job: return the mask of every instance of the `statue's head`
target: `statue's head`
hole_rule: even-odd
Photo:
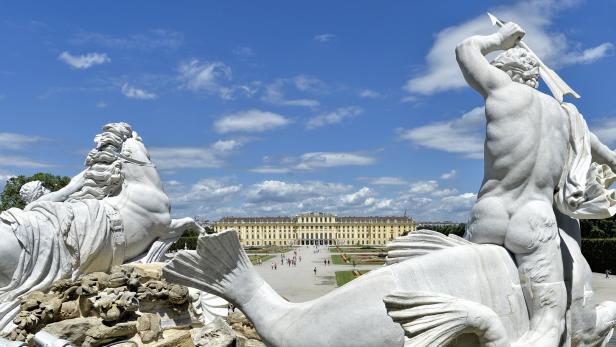
[[[44,187],[41,181],[36,180],[36,181],[27,182],[21,187],[19,192],[20,196],[25,203],[28,204],[33,201],[37,200],[40,197],[51,192],[51,191]]]
[[[102,128],[103,132],[95,136],[94,141],[97,146],[89,152],[85,162],[87,168],[84,175],[85,183],[82,189],[72,194],[69,198],[74,200],[89,199],[102,199],[106,197],[116,195],[121,189],[124,179],[122,169],[122,161],[118,159],[118,154],[125,154],[124,142],[133,137],[133,132],[131,126],[126,123],[109,123]]]
[[[514,82],[525,84],[536,89],[539,85],[539,65],[537,61],[526,49],[516,46],[498,55],[491,63],[494,66],[508,74]]]

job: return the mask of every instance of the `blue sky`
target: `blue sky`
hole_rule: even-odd
[[[326,211],[344,215],[399,215],[405,212],[418,220],[465,220],[482,180],[483,100],[465,84],[453,57],[455,45],[468,35],[493,32],[486,10],[524,26],[528,44],[583,97],[575,102],[596,134],[608,145],[616,146],[616,69],[614,12],[615,1],[540,1],[424,2],[397,1],[225,2],[166,2],[136,1],[110,4],[102,1],[49,3],[1,2],[0,39],[4,48],[0,63],[0,186],[11,175],[47,172],[72,176],[82,169],[83,160],[101,126],[112,121],[127,121],[140,133],[164,181],[176,216],[202,216],[214,220],[226,215],[288,215],[303,211]]]

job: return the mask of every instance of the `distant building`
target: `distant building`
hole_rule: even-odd
[[[335,244],[342,245],[383,245],[404,233],[416,230],[416,225],[413,219],[405,216],[374,216],[364,217],[338,216],[328,213],[311,212],[300,214],[294,217],[225,217],[216,222],[213,227],[215,232],[220,232],[227,229],[235,229],[238,233],[242,244],[246,246],[269,245],[331,245]]]
[[[417,223],[417,227],[422,228],[436,227],[457,226],[465,223],[446,221],[439,221],[433,222],[427,221],[429,222],[423,221],[425,222],[419,222]]]

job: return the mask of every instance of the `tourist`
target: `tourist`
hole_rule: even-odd
[[[314,270],[314,274],[315,276],[317,272],[317,268],[315,266],[314,268],[313,272]]]

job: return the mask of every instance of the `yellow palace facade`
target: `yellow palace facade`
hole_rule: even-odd
[[[416,224],[414,220],[406,216],[376,216],[362,217],[338,216],[328,213],[310,212],[300,214],[294,217],[225,217],[214,223],[214,232],[220,232],[229,229],[235,229],[238,233],[243,246],[281,245],[383,245],[406,232],[416,231]]]

